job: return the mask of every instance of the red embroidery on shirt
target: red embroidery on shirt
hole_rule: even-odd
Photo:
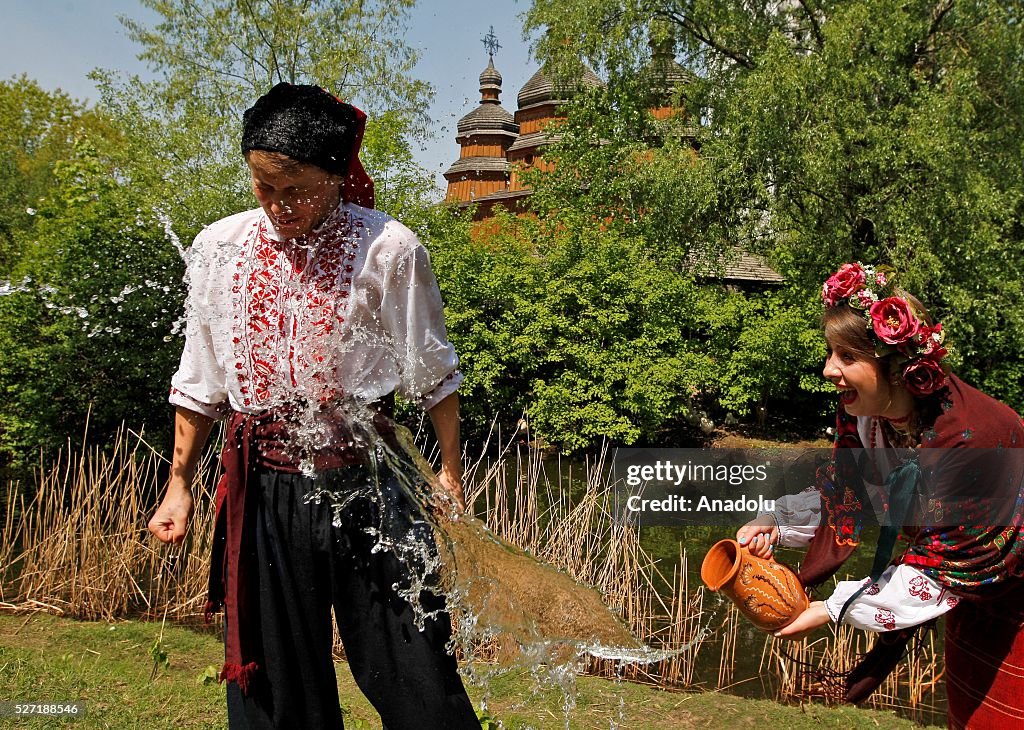
[[[337,395],[336,378],[322,365],[328,359],[323,349],[323,338],[334,333],[345,320],[352,281],[351,273],[359,244],[360,221],[353,222],[349,211],[343,210],[316,235],[320,242],[308,255],[311,260],[306,264],[306,253],[291,244],[273,240],[267,233],[265,218],[247,237],[232,292],[234,319],[233,343],[236,371],[246,405],[264,405],[274,396],[289,392],[302,379],[316,385],[316,397],[328,401]]]
[[[960,601],[959,597],[951,596],[946,599],[946,605],[950,608],[954,608]]]
[[[922,576],[917,576],[911,579],[909,586],[910,595],[916,596],[922,601],[927,601],[932,599],[932,595],[927,580]]]
[[[890,610],[880,609],[875,613],[874,621],[887,630],[895,630],[896,626],[895,621],[895,616]]]
[[[879,591],[883,590],[877,583],[873,583],[864,590],[864,595],[871,596],[877,596]]]

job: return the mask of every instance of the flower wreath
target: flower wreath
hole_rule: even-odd
[[[894,284],[895,272],[891,267],[866,265],[855,262],[843,264],[823,285],[822,296],[826,308],[834,307],[845,301],[854,309],[863,312],[869,336],[874,341],[876,358],[892,356],[900,368],[904,385],[911,394],[917,397],[926,396],[941,388],[946,380],[946,370],[941,363],[948,353],[943,346],[944,334],[941,324],[928,325],[923,315],[905,298],[897,293]]]

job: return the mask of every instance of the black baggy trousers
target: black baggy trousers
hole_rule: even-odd
[[[332,606],[349,665],[357,684],[381,716],[385,730],[457,730],[480,727],[452,656],[445,651],[452,629],[442,598],[425,592],[420,599],[427,610],[443,609],[419,631],[412,606],[392,586],[409,587],[411,568],[390,549],[373,550],[379,539],[369,532],[382,528],[394,540],[419,540],[430,552],[435,550],[430,526],[418,519],[392,475],[381,477],[381,489],[364,489],[370,480],[366,469],[358,466],[324,472],[315,480],[301,475],[267,471],[260,475],[255,510],[256,586],[251,587],[252,605],[241,606],[248,620],[258,619],[263,649],[261,667],[245,696],[234,682],[227,685],[229,726],[232,730],[273,728],[336,729],[343,727],[332,654]],[[338,494],[364,487],[336,514],[330,499],[308,500],[315,486],[324,486]],[[383,499],[372,499],[366,492],[381,494]]]

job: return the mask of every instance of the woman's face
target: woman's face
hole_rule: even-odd
[[[823,376],[835,385],[840,394],[840,399],[849,414],[855,416],[884,416],[891,417],[905,415],[901,413],[894,413],[895,408],[902,410],[904,398],[900,397],[902,388],[892,385],[888,380],[881,364],[873,357],[866,357],[854,353],[841,342],[828,339],[829,352],[823,371]]]

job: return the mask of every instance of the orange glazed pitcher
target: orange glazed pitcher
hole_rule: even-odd
[[[810,605],[807,596],[795,573],[788,567],[770,558],[766,559],[756,557],[734,540],[726,539],[715,544],[708,552],[701,566],[701,578],[712,591],[721,591],[735,603],[741,612],[751,620],[757,627],[767,631],[775,631],[787,625],[797,618]]]

